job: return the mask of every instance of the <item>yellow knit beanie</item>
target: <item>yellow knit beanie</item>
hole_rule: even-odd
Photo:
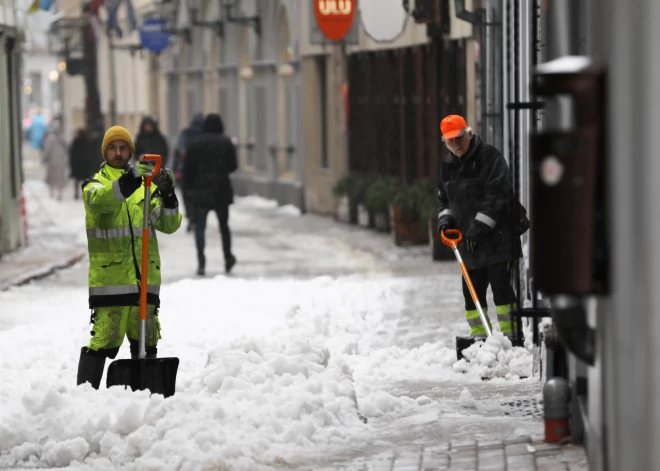
[[[120,140],[125,141],[128,145],[130,150],[131,158],[134,153],[134,146],[131,135],[124,127],[120,126],[113,126],[108,129],[105,134],[103,139],[102,146],[102,155],[104,159],[106,152],[111,143],[115,141]]]

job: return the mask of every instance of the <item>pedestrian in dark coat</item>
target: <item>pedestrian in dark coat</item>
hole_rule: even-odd
[[[98,152],[89,152],[90,146],[89,137],[86,129],[80,127],[76,132],[76,134],[69,147],[69,158],[70,174],[74,184],[74,198],[78,199],[80,194],[82,182],[91,177],[97,172],[99,167],[103,161],[102,158],[98,157]]]
[[[212,210],[216,212],[220,228],[225,264],[225,270],[228,274],[237,261],[231,250],[231,235],[228,223],[229,215],[229,206],[234,202],[234,193],[229,175],[237,169],[237,160],[235,147],[230,138],[224,134],[224,124],[219,114],[208,114],[204,120],[201,134],[194,139],[189,145],[184,163],[183,179],[184,183],[184,192],[189,192],[192,203],[195,207],[195,231],[198,260],[198,275],[205,275],[205,230],[208,213]]]
[[[511,313],[516,307],[516,296],[511,283],[511,267],[522,254],[519,233],[515,224],[519,218],[513,217],[514,197],[512,181],[507,163],[501,153],[494,147],[486,143],[468,127],[464,119],[457,115],[449,115],[440,122],[443,139],[449,151],[441,166],[438,188],[438,200],[439,206],[438,231],[457,228],[463,232],[464,240],[459,249],[481,303],[487,313],[486,293],[489,283],[492,289],[500,331],[511,337],[516,329]],[[466,316],[472,337],[484,337],[486,332],[467,286],[463,279]]]
[[[188,127],[183,129],[179,134],[176,147],[174,153],[174,162],[173,167],[177,185],[183,187],[183,167],[187,149],[190,143],[201,133],[204,120],[204,114],[197,111],[194,115]],[[183,196],[185,211],[185,215],[188,220],[187,232],[194,230],[195,220],[194,208],[191,201],[189,193],[183,192]]]
[[[140,160],[143,155],[148,154],[157,154],[162,156],[164,166],[169,156],[168,144],[166,139],[159,130],[157,121],[152,116],[145,116],[141,123],[139,132],[135,141],[135,151],[134,158]]]

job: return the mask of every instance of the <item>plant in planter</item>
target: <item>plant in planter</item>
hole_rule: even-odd
[[[339,203],[341,207],[347,207],[347,211],[348,215],[346,219],[341,219],[353,224],[358,224],[358,208],[363,200],[365,181],[364,176],[356,173],[351,173],[338,180],[332,189],[333,194],[340,199]]]
[[[389,210],[392,199],[393,191],[396,187],[397,183],[393,177],[379,177],[372,181],[366,190],[364,199],[365,205],[374,218],[374,225],[377,230],[383,232],[388,232],[391,230]]]
[[[351,222],[350,205],[348,193],[348,189],[350,184],[350,176],[345,176],[338,180],[332,188],[332,193],[338,199],[336,214],[338,220],[349,223]]]
[[[413,184],[407,184],[399,185],[394,195],[392,202],[395,244],[400,245],[405,243],[414,244],[424,244],[428,243],[428,228],[426,220],[423,219],[422,210],[422,206],[429,193],[429,186],[427,180],[421,180]]]
[[[368,189],[377,177],[373,175],[357,174],[354,181],[352,191],[352,199],[357,208],[358,220],[358,225],[365,227],[374,227],[374,219],[373,214],[368,207],[365,200]]]

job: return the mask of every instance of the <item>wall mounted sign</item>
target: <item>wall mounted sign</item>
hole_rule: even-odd
[[[361,21],[366,34],[372,38],[375,42],[389,42],[393,41],[403,33],[405,27],[407,16],[401,0],[360,0],[359,8]]]
[[[158,53],[166,49],[169,43],[170,34],[167,30],[167,24],[161,19],[155,18],[145,20],[143,25],[139,29],[139,33],[140,41],[144,48],[152,52]]]
[[[333,41],[340,41],[348,34],[354,21],[357,9],[357,0],[314,0],[314,10],[317,25],[325,37]]]

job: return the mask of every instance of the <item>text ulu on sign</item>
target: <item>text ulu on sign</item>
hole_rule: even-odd
[[[347,15],[351,13],[353,8],[352,4],[352,0],[319,0],[319,10],[322,15],[326,15],[337,14]]]

